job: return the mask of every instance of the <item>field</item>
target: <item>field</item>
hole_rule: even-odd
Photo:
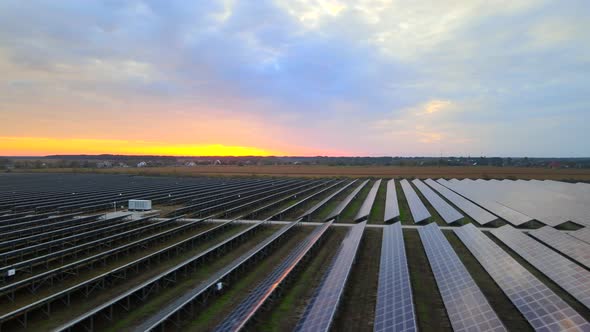
[[[558,169],[536,168],[505,167],[416,167],[382,166],[309,166],[305,165],[289,166],[218,166],[173,167],[94,169],[56,169],[28,170],[34,172],[47,172],[58,173],[62,172],[144,175],[161,176],[280,176],[303,177],[335,177],[339,176],[356,177],[424,178],[470,178],[475,179],[479,178],[502,179],[540,179],[590,181],[590,169]]]
[[[375,180],[371,180],[356,196],[351,195],[362,180],[335,194],[352,179],[328,177],[188,177],[180,181],[178,177],[153,177],[94,174],[0,174],[0,297],[0,328],[11,331],[81,330],[85,328],[97,331],[142,331],[156,326],[168,331],[215,331],[232,317],[245,324],[238,329],[261,331],[292,331],[299,325],[325,287],[342,291],[336,302],[324,301],[321,306],[335,310],[329,326],[331,331],[375,331],[378,308],[378,290],[383,281],[380,274],[390,262],[381,259],[393,252],[383,251],[386,232],[393,227],[383,222],[387,178],[383,179],[365,224],[353,222]],[[432,216],[427,222],[414,225],[407,200],[396,180],[396,190],[400,212],[400,237],[395,240],[404,244],[407,269],[416,326],[422,331],[453,331],[453,318],[442,295],[427,248],[436,242],[424,241],[421,232],[426,224],[437,225],[442,239],[457,257],[505,327],[511,331],[533,331],[530,323],[454,230],[465,225],[473,225],[575,311],[584,320],[590,320],[590,308],[529,261],[522,257],[489,232],[492,226],[478,224],[469,216],[449,224],[413,183],[413,188]],[[138,195],[152,200],[160,218],[143,217],[145,213],[114,212],[112,206],[114,199],[122,203]],[[350,196],[354,197],[332,224],[321,221]],[[590,275],[590,269],[574,262],[581,275]],[[519,225],[520,231],[530,231],[535,223]],[[16,276],[3,278],[10,268],[16,269]]]

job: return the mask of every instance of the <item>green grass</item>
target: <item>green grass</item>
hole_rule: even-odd
[[[288,254],[313,228],[309,227],[302,227],[297,230],[297,234],[284,243],[269,256],[265,257],[262,261],[258,262],[253,269],[241,275],[234,283],[230,284],[225,293],[213,301],[205,308],[185,327],[185,330],[200,331],[211,330],[241,302],[256,285],[264,279],[275,266],[279,264]]]
[[[395,184],[398,201],[400,212],[400,219],[403,225],[414,225],[414,220],[412,215],[406,198],[403,192],[399,179],[396,179]]]
[[[292,330],[295,326],[299,318],[299,313],[303,311],[307,301],[313,294],[316,288],[319,284],[329,264],[332,260],[335,254],[337,249],[345,235],[347,230],[340,228],[333,228],[328,236],[322,246],[315,252],[310,261],[298,275],[296,281],[291,284],[283,295],[276,303],[260,323],[253,327],[252,330],[261,331],[277,331]]]
[[[578,225],[572,222],[567,222],[562,224],[557,227],[556,228],[560,230],[564,230],[573,231],[583,228],[583,226]]]
[[[288,220],[294,220],[298,218],[309,209],[342,187],[345,183],[342,183],[332,188],[307,201],[291,211],[286,215],[285,215],[283,219]]]
[[[378,286],[380,257],[381,257],[381,249],[382,229],[373,227],[366,227],[363,238],[358,249],[357,256],[349,276],[346,287],[335,317],[332,330],[339,331],[373,332],[376,302],[376,298]]]
[[[31,328],[37,330],[50,330],[88,311],[114,297],[141,283],[190,257],[199,253],[211,246],[225,239],[247,227],[247,225],[240,225],[238,226],[233,226],[227,230],[212,237],[200,243],[192,249],[170,259],[162,261],[148,270],[142,270],[137,274],[131,273],[126,280],[122,281],[103,290],[98,291],[88,298],[80,297],[72,298],[72,305],[60,311],[53,307],[51,319],[40,319],[29,323]]]
[[[551,280],[507,246],[500,240],[494,236],[489,232],[483,232],[492,240],[520,264],[562,299],[581,315],[585,320],[590,320],[590,309],[585,306]]]
[[[387,183],[389,179],[382,179],[373,205],[369,217],[369,223],[374,224],[383,224],[384,222],[385,200],[386,199]]]
[[[455,222],[450,226],[460,226],[465,225],[469,223],[472,223],[477,226],[481,226],[472,218],[448,200],[434,189],[424,182],[424,184],[430,188],[436,194],[443,200],[452,207],[454,208],[461,213],[464,217],[456,222]]]
[[[346,189],[331,200],[325,205],[312,215],[312,221],[323,221],[349,194],[353,192],[355,188],[361,183],[357,181],[357,182],[353,184]]]
[[[531,327],[526,320],[485,270],[467,248],[456,235],[453,231],[444,230],[443,233],[476,283],[500,319],[509,331],[532,331]]]
[[[406,250],[407,259],[411,282],[416,318],[419,330],[426,331],[452,331],[448,317],[426,255],[417,230],[413,229],[404,229],[403,233]]]
[[[410,181],[408,181],[413,188],[416,193],[427,209],[430,213],[432,217],[428,219],[435,222],[440,226],[448,226],[448,225],[426,198],[416,186]]]
[[[341,214],[339,218],[339,222],[352,223],[353,219],[367,196],[371,188],[374,181],[369,181],[365,186],[350,203],[344,210]]]
[[[73,286],[79,283],[92,278],[116,268],[173,244],[210,229],[218,225],[215,224],[200,223],[195,229],[178,236],[173,237],[165,242],[154,245],[144,250],[132,251],[128,253],[122,253],[118,255],[116,259],[108,260],[106,265],[95,266],[94,268],[86,270],[82,270],[76,275],[69,275],[59,282],[52,285],[47,285],[41,288],[34,294],[27,292],[18,295],[14,302],[9,302],[3,303],[0,307],[0,314],[12,311],[26,305]],[[29,275],[23,274],[23,278]],[[57,263],[55,267],[60,266]]]
[[[172,287],[166,289],[155,295],[145,304],[137,308],[121,319],[116,320],[116,324],[108,328],[107,331],[119,331],[131,327],[141,321],[156,313],[169,303],[187,291],[195,287],[199,282],[204,280],[208,277],[215,271],[220,269],[254,246],[260,241],[269,236],[277,230],[280,226],[270,226],[264,228],[247,241],[234,248],[223,256],[218,257],[209,263],[202,265],[197,272],[190,275],[190,277],[177,283]],[[226,239],[238,231],[225,235]],[[175,259],[179,263],[181,259]]]

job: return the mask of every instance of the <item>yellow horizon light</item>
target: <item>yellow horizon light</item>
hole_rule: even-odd
[[[254,147],[217,144],[176,144],[157,142],[122,140],[92,139],[82,139],[76,138],[72,139],[52,138],[20,137],[0,137],[0,155],[11,156],[40,156],[62,154],[108,154],[141,155],[180,156],[261,156],[284,155],[280,152]]]

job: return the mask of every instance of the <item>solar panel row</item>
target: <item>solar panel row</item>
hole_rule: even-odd
[[[582,225],[590,224],[590,207],[588,204],[588,199],[574,194],[560,192],[542,185],[538,182],[522,180],[487,180],[479,179],[477,180],[452,180],[450,181],[469,191],[478,193],[477,195],[484,197],[489,201],[493,201],[513,211],[517,211],[521,214],[529,216],[530,218],[551,226],[556,226],[568,221],[572,221]]]
[[[449,189],[443,186],[437,182],[431,179],[428,179],[424,181],[431,187],[476,221],[478,223],[481,225],[489,224],[488,223],[498,219],[498,218],[484,209],[461,196]]]
[[[386,193],[385,207],[384,216],[384,222],[388,222],[396,220],[399,218],[400,214],[399,206],[397,197],[397,193],[394,179],[392,179],[387,182]]]
[[[10,223],[3,224],[0,228],[0,232],[5,233],[11,231],[18,230],[22,230],[33,227],[43,225],[47,225],[51,224],[71,218],[72,218],[80,214],[78,213],[70,213],[72,214],[58,215],[53,215],[46,217],[40,218],[36,218],[32,220],[26,221],[22,221]]]
[[[221,197],[211,198],[208,195],[186,205],[171,212],[168,216],[173,216],[185,214],[201,215],[211,213],[211,211],[227,208],[228,205],[236,205],[251,202],[256,199],[275,193],[284,193],[297,188],[307,188],[321,186],[321,182],[302,182],[304,183],[293,181],[278,181],[270,185],[265,186],[265,190],[259,191],[260,190],[250,191],[236,195],[232,195],[226,194]]]
[[[426,226],[419,228],[419,234],[425,250],[450,321],[454,331],[506,331],[504,326],[467,270],[444,235],[434,222]]]
[[[283,184],[292,184],[297,181],[265,181],[243,184],[242,183],[236,184],[229,184],[220,186],[212,190],[208,190],[205,194],[202,190],[197,191],[193,191],[175,196],[174,198],[170,199],[170,204],[177,205],[189,202],[190,205],[206,201],[210,201],[216,198],[226,199],[232,197],[239,197],[254,193],[264,192],[269,190],[269,188],[277,187]]]
[[[405,332],[412,332],[417,330],[412,291],[403,235],[400,222],[383,228],[382,245],[380,262],[379,281],[377,295],[377,302],[375,311],[374,330],[376,332],[392,331]]]
[[[145,260],[141,258],[137,260],[98,275],[88,279],[86,279],[63,290],[41,298],[32,303],[7,313],[0,316],[0,325],[10,320],[21,318],[26,326],[26,322],[30,313],[61,300],[66,306],[69,306],[71,302],[69,300],[71,296],[77,292],[87,295],[95,288],[104,288],[111,284],[109,282],[121,275],[116,273],[122,270],[134,268],[138,267],[139,262]],[[153,253],[147,256],[153,255],[159,258],[162,258],[156,254],[158,253]],[[207,236],[210,234],[203,234],[202,238]],[[212,232],[212,229],[202,232]],[[3,294],[6,288],[2,287]],[[6,287],[14,286],[14,284],[11,284]],[[163,222],[169,221],[168,219]],[[89,259],[93,259],[91,256]]]
[[[381,183],[381,178],[380,180],[375,181],[371,189],[362,204],[354,219],[355,222],[361,221],[368,218],[375,200],[379,187]]]
[[[159,326],[163,326],[164,322],[187,305],[200,296],[203,295],[220,281],[224,279],[231,273],[235,271],[242,266],[248,261],[253,259],[258,254],[299,223],[296,221],[286,225],[274,233],[256,246],[239,257],[222,269],[214,273],[213,275],[193,289],[186,292],[181,296],[161,309],[156,313],[150,317],[144,320],[145,321],[134,329],[137,331],[150,331],[155,329]]]
[[[429,202],[443,219],[447,224],[455,222],[465,217],[453,207],[445,201],[419,179],[414,179],[412,182]]]
[[[330,201],[336,196],[348,188],[356,182],[357,182],[357,179],[354,180],[347,183],[343,186],[316,204],[301,215],[299,216],[302,218],[309,218],[312,214],[318,210]]]
[[[294,197],[298,197],[303,195],[313,189],[313,187],[309,188],[309,184],[298,184],[279,191],[274,191],[274,190],[267,192],[264,196],[248,201],[239,203],[239,204],[226,207],[223,211],[223,216],[227,217],[243,211],[248,211],[248,213],[241,215],[240,218],[254,217],[259,213],[269,210],[276,207],[280,204],[290,200]],[[252,207],[258,206],[263,203],[263,205],[253,210]]]
[[[63,237],[69,234],[74,234],[89,230],[92,230],[100,227],[109,225],[117,220],[103,218],[99,220],[100,215],[92,215],[94,216],[83,217],[56,223],[57,224],[62,224],[63,226],[55,230],[35,227],[24,230],[18,230],[0,235],[0,239],[11,239],[6,241],[0,242],[0,248],[17,248],[17,247],[30,245],[39,242]]]
[[[244,327],[281,283],[302,259],[317,242],[332,223],[332,220],[319,226],[305,239],[294,249],[290,253],[273,272],[269,275],[259,284],[255,287],[245,300],[240,303],[224,320],[220,325],[215,328],[215,331],[237,331],[243,329]]]
[[[296,202],[290,205],[268,217],[268,220],[272,220],[276,218],[283,219],[282,217],[292,211],[306,202],[311,200],[315,197],[318,196],[343,182],[344,181],[338,181],[333,183],[329,182],[322,184],[317,188],[327,185],[326,187],[314,192],[307,196],[302,198]],[[298,219],[298,217],[294,219]],[[315,188],[317,187],[312,187]]]
[[[590,244],[590,227],[585,227],[585,228],[575,231],[568,233],[578,239]]]
[[[218,188],[222,185],[256,183],[260,183],[260,180],[224,179],[225,180],[208,178],[196,179],[185,179],[181,182],[173,178],[160,178],[113,176],[90,174],[64,175],[29,174],[21,176],[7,176],[2,179],[2,190],[6,194],[9,190],[11,195],[3,195],[0,199],[1,209],[12,209],[12,218],[25,215],[30,213],[21,214],[21,211],[27,211],[46,212],[64,210],[76,210],[83,211],[85,206],[90,210],[108,207],[115,201],[125,204],[127,199],[138,198],[152,199],[154,203],[169,201],[177,195],[181,195],[196,190],[208,190],[214,188]]]
[[[516,226],[524,224],[533,220],[531,217],[512,209],[493,200],[486,196],[486,191],[480,188],[476,188],[470,187],[463,182],[454,179],[449,181],[440,178],[437,182],[446,187],[456,192],[481,206],[499,217]]]
[[[590,331],[590,325],[585,319],[545,285],[535,277],[527,270],[472,224],[468,224],[454,230],[457,235],[493,279],[534,329],[542,331]]]
[[[586,307],[590,308],[590,272],[573,262],[530,237],[526,235],[509,225],[506,225],[499,228],[491,230],[491,233],[528,262],[548,277],[554,282],[569,293]]]
[[[290,188],[283,188],[285,187],[279,189],[277,188],[269,190],[267,192],[255,194],[244,196],[234,199],[209,206],[199,208],[194,215],[199,216],[208,215],[218,213],[224,213],[228,207],[233,206],[240,204],[244,204],[249,203],[257,198],[266,197],[269,193],[284,192]],[[301,191],[300,194],[314,192],[320,188],[324,187],[327,184],[333,181],[329,180],[330,181],[317,181],[309,183],[312,186],[305,186],[307,189]]]
[[[337,218],[356,196],[366,185],[369,181],[370,180],[366,180],[360,184],[331,212],[324,220],[326,221],[331,220]]]
[[[429,212],[416,193],[410,184],[407,180],[404,179],[400,181],[403,191],[410,208],[411,213],[415,224],[423,221],[429,219],[431,216]]]
[[[590,244],[587,243],[565,233],[548,226],[530,231],[529,234],[565,255],[590,269]]]
[[[168,220],[159,221],[152,223],[147,223],[149,217],[139,219],[135,221],[142,223],[139,227],[117,232],[108,236],[77,244],[73,246],[68,246],[60,250],[52,251],[42,254],[33,256],[24,260],[19,260],[11,264],[0,267],[0,274],[5,274],[8,270],[13,269],[17,271],[25,271],[30,270],[32,265],[37,265],[45,263],[50,259],[64,258],[69,255],[74,255],[79,252],[91,248],[97,248],[101,246],[105,246],[117,240],[125,238],[138,236],[146,232],[160,229],[169,225]],[[24,248],[20,250],[15,250],[1,254],[2,259],[6,260],[17,257],[22,250],[27,250],[31,248],[37,248],[38,244],[33,246]],[[26,254],[34,253],[34,251],[30,251]],[[45,243],[40,244],[45,246]],[[60,243],[67,243],[58,241]]]
[[[330,267],[326,273],[323,280],[306,309],[295,330],[298,331],[307,331],[311,332],[328,331],[332,323],[336,313],[337,308],[342,298],[347,281],[360,244],[363,233],[367,222],[365,221],[352,227],[343,241]]]
[[[13,299],[15,290],[27,287],[32,293],[36,292],[37,288],[45,283],[52,283],[52,279],[61,280],[68,275],[76,274],[77,270],[89,266],[94,262],[99,262],[118,253],[130,250],[135,247],[143,245],[146,246],[152,241],[160,241],[163,236],[171,236],[193,228],[201,222],[199,221],[188,222],[174,228],[128,243],[122,245],[75,261],[46,271],[4,286],[0,286],[0,295],[6,295]],[[198,233],[196,237],[201,236]]]
[[[15,294],[15,290],[26,287],[36,293],[36,289],[45,283],[51,282],[54,280],[61,280],[64,275],[75,274],[78,270],[84,267],[90,267],[96,262],[119,254],[140,246],[143,247],[159,241],[164,238],[167,238],[194,229],[199,221],[188,222],[156,234],[134,241],[122,245],[73,262],[57,268],[53,269],[47,271],[19,281],[0,288],[0,294],[5,295],[9,298],[14,298]],[[42,261],[34,260],[29,261],[24,267],[32,270],[35,264],[41,263],[45,260],[54,259],[60,254],[60,252],[42,257]],[[185,246],[184,240],[174,245]],[[272,198],[279,193],[271,194],[266,198]],[[276,201],[266,206],[272,206],[276,205]],[[242,218],[242,215],[236,219]],[[145,259],[150,256],[144,256]],[[294,187],[299,188],[300,186]],[[264,198],[258,199],[263,200]]]
[[[544,182],[540,181],[516,180],[505,180],[499,181],[499,185],[510,192],[510,199],[505,199],[505,204],[512,205],[548,225],[555,226],[570,221],[583,225],[590,226],[590,206],[586,203],[590,201],[590,197],[581,193],[568,190],[563,190],[549,186],[543,185]]]

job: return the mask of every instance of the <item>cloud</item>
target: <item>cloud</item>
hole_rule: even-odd
[[[445,110],[446,110],[452,107],[453,103],[451,101],[447,100],[431,100],[421,107],[424,109],[417,114],[422,115],[426,115],[431,114]]]
[[[370,125],[375,135],[375,140],[381,144],[402,144],[406,142],[412,142],[404,154],[412,155],[412,149],[429,150],[431,154],[439,154],[443,149],[446,154],[456,155],[471,148],[472,138],[464,136],[465,132],[456,119],[461,113],[466,111],[464,105],[448,100],[433,99],[399,111],[390,112],[385,118],[378,119]]]

